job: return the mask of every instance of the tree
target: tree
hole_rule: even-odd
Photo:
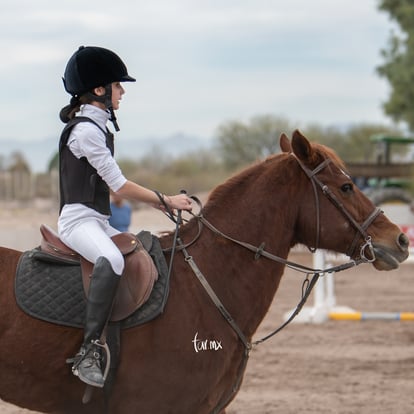
[[[239,168],[271,154],[280,152],[279,143],[280,133],[285,132],[289,136],[296,127],[292,127],[290,122],[285,118],[268,115],[254,117],[248,125],[238,121],[229,122],[220,126],[218,130],[217,144],[219,152],[227,169],[232,170]],[[375,144],[370,141],[370,135],[379,134],[402,135],[398,129],[378,124],[363,124],[353,125],[346,129],[331,127],[326,127],[313,123],[301,128],[302,132],[311,140],[328,146],[335,150],[341,158],[348,162],[369,161],[375,161]]]
[[[414,130],[414,20],[414,2],[411,0],[381,0],[379,4],[379,9],[388,12],[390,17],[399,25],[400,33],[391,32],[388,48],[381,50],[385,63],[377,68],[379,75],[386,78],[390,84],[391,90],[388,101],[384,103],[384,109],[386,114],[390,116],[396,121],[405,121],[408,125],[410,130]]]
[[[251,118],[249,125],[239,121],[231,121],[220,125],[218,129],[217,142],[218,150],[222,157],[223,161],[227,168],[234,169],[270,155],[270,154],[279,152],[279,137],[282,132],[288,132],[293,129],[286,118],[269,115],[264,115]]]
[[[332,127],[325,128],[315,124],[304,128],[303,132],[311,141],[315,141],[330,147],[346,162],[376,162],[377,151],[376,144],[370,140],[371,136],[379,134],[385,134],[393,136],[400,136],[402,132],[395,128],[391,128],[380,124],[360,124],[352,125],[345,130]],[[401,147],[400,151],[404,150]]]

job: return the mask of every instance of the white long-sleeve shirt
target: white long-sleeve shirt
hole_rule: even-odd
[[[78,158],[86,157],[88,161],[95,169],[111,190],[116,191],[120,189],[127,181],[106,144],[106,138],[104,133],[97,126],[90,122],[83,122],[74,126],[67,143],[72,153]],[[109,218],[108,217],[80,203],[75,203],[71,204],[66,204],[61,211],[58,222],[58,231],[61,236],[70,231],[78,222],[84,218],[93,217],[105,221]],[[93,105],[86,104],[81,109],[79,116],[87,117],[93,120],[104,130],[106,130],[106,125],[110,117],[108,112]]]

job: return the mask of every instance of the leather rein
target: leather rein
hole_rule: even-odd
[[[257,345],[272,337],[292,321],[301,310],[320,276],[329,273],[334,273],[345,270],[363,263],[371,263],[376,259],[371,239],[366,230],[380,213],[384,213],[377,206],[363,223],[359,224],[330,189],[318,179],[317,175],[332,162],[329,157],[312,170],[308,168],[295,156],[299,165],[310,180],[313,186],[316,209],[316,226],[317,230],[315,247],[309,249],[314,252],[319,246],[320,220],[320,207],[318,186],[322,192],[349,221],[356,231],[355,237],[346,255],[351,256],[356,248],[358,240],[362,235],[364,242],[360,247],[359,258],[339,265],[324,269],[316,269],[296,263],[275,255],[265,250],[265,242],[258,247],[231,237],[220,231],[201,214],[202,204],[196,196],[190,196],[198,205],[201,212],[197,214],[189,213],[199,221],[199,231],[195,238],[188,244],[184,244],[178,236],[179,228],[182,223],[181,210],[176,217],[166,204],[162,196],[157,192],[156,193],[165,209],[166,214],[176,225],[173,247],[164,251],[170,251],[172,258],[176,250],[182,251],[185,259],[218,309],[237,334],[248,352],[253,346]],[[292,269],[306,274],[302,289],[302,297],[289,319],[279,327],[261,339],[250,343],[241,331],[234,320],[216,295],[207,280],[196,265],[193,258],[187,251],[187,247],[195,243],[200,236],[203,225],[216,234],[253,252],[256,261],[261,257],[283,264]],[[172,259],[169,266],[172,267]],[[312,279],[308,278],[313,275]]]
[[[252,348],[269,339],[286,327],[299,313],[304,305],[321,275],[345,270],[363,263],[369,263],[375,261],[375,255],[371,240],[366,230],[375,219],[382,211],[376,207],[363,223],[359,224],[330,189],[317,178],[317,174],[331,163],[331,159],[327,158],[313,170],[309,169],[295,156],[301,168],[310,180],[312,184],[314,193],[316,210],[316,226],[317,230],[315,247],[309,249],[313,252],[318,248],[320,232],[320,206],[317,185],[324,194],[348,220],[356,230],[356,234],[347,253],[351,257],[356,248],[358,240],[362,235],[364,242],[360,247],[359,258],[342,264],[325,269],[315,269],[288,260],[265,251],[265,242],[258,247],[248,243],[235,239],[223,233],[207,220],[202,214],[202,204],[196,196],[190,196],[198,205],[201,211],[197,214],[189,213],[198,220],[199,228],[198,232],[194,239],[185,245],[179,237],[179,229],[182,222],[181,211],[175,216],[160,193],[155,192],[164,208],[166,214],[176,225],[172,248],[163,250],[171,253],[169,274],[171,272],[175,250],[183,252],[184,258],[200,282],[212,301],[244,345],[244,357],[239,367],[236,380],[228,394],[224,395],[213,410],[211,414],[219,414],[229,403],[240,388],[245,368]],[[200,237],[203,225],[212,232],[236,244],[253,252],[255,261],[262,257],[283,264],[292,269],[306,274],[302,287],[302,297],[290,316],[284,323],[267,335],[260,339],[250,343],[245,335],[217,296],[209,283],[198,267],[193,258],[187,251],[187,247],[195,243]]]

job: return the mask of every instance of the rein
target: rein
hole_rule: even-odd
[[[242,241],[233,238],[223,233],[210,223],[201,213],[192,216],[197,218],[199,222],[208,228],[214,233],[253,252],[256,261],[262,256],[270,260],[278,262],[294,270],[307,274],[302,286],[302,298],[289,318],[279,327],[263,338],[252,343],[248,343],[238,327],[216,296],[209,293],[209,290],[212,290],[207,281],[195,264],[191,256],[190,257],[181,241],[179,243],[180,248],[183,252],[185,259],[190,265],[196,275],[200,280],[205,288],[208,285],[207,291],[214,302],[235,331],[245,346],[246,350],[250,350],[253,345],[257,345],[272,337],[279,332],[285,327],[295,318],[302,308],[320,276],[326,273],[330,273],[342,271],[358,265],[362,263],[371,263],[376,259],[370,236],[365,232],[369,226],[382,211],[377,206],[364,222],[360,225],[331,190],[317,178],[317,174],[330,164],[332,161],[329,157],[319,164],[315,169],[311,170],[307,167],[295,156],[299,165],[311,182],[313,187],[316,207],[316,226],[317,230],[315,247],[310,251],[314,252],[319,247],[320,221],[320,213],[319,198],[317,187],[318,185],[322,192],[350,222],[357,232],[350,247],[347,252],[348,256],[352,256],[360,235],[364,238],[364,243],[361,245],[359,259],[355,260],[325,269],[315,269],[293,262],[270,253],[265,250],[265,242],[258,247]],[[200,201],[194,197],[192,197],[199,205],[201,207]],[[312,280],[309,280],[309,274],[313,274]],[[367,249],[370,257],[366,256]]]
[[[333,161],[327,158],[313,170],[309,169],[295,156],[300,166],[312,183],[315,198],[316,212],[316,226],[317,230],[315,247],[309,249],[313,252],[319,247],[320,227],[320,208],[317,187],[318,185],[322,192],[350,222],[357,232],[347,253],[351,257],[361,235],[365,242],[361,245],[359,258],[327,269],[315,269],[296,263],[275,255],[266,251],[264,241],[258,247],[233,238],[219,230],[201,214],[202,208],[201,202],[195,196],[190,197],[200,206],[200,214],[189,213],[199,221],[199,231],[195,238],[188,244],[184,244],[178,235],[182,220],[180,209],[176,218],[171,210],[166,204],[162,195],[156,192],[161,203],[165,208],[167,216],[176,224],[172,249],[165,250],[171,252],[169,274],[172,270],[173,259],[176,250],[181,250],[186,261],[212,301],[233,330],[238,336],[244,347],[244,355],[234,384],[230,391],[219,402],[211,414],[220,414],[240,388],[245,368],[252,348],[264,342],[274,336],[289,324],[300,312],[321,275],[345,270],[363,263],[372,262],[376,259],[370,236],[365,232],[369,226],[382,211],[377,207],[361,225],[355,220],[331,190],[315,176]],[[291,315],[284,323],[267,335],[260,339],[253,342],[249,341],[233,318],[215,293],[208,281],[198,267],[193,258],[187,251],[187,247],[196,242],[200,235],[203,225],[216,234],[254,253],[254,259],[257,260],[262,257],[282,264],[298,272],[307,273],[302,285],[302,297]],[[370,257],[366,255],[365,250],[368,250]],[[308,277],[312,274],[312,279]]]
[[[321,275],[327,273],[340,272],[368,261],[364,259],[355,260],[325,269],[317,269],[308,267],[288,260],[270,253],[264,249],[264,243],[257,247],[245,242],[240,241],[225,234],[215,227],[200,214],[195,217],[204,225],[217,235],[222,237],[255,253],[254,259],[257,260],[261,257],[283,264],[288,267],[299,272],[306,273],[306,277],[302,286],[302,296],[300,301],[291,315],[282,325],[261,339],[250,343],[247,342],[244,335],[240,335],[240,328],[234,326],[235,322],[215,295],[209,294],[212,289],[203,275],[194,262],[193,258],[188,253],[180,239],[178,244],[183,253],[186,260],[204,287],[208,285],[207,292],[220,311],[238,335],[248,351],[253,345],[257,345],[269,339],[279,332],[285,327],[297,316],[304,305],[317,281]],[[314,276],[309,280],[311,274]]]
[[[255,253],[255,260],[259,259],[262,256],[270,260],[281,263],[294,270],[304,273],[309,274],[338,272],[358,265],[367,262],[365,259],[351,260],[349,262],[325,269],[317,269],[305,266],[288,260],[268,252],[264,248],[266,243],[263,243],[258,247],[245,242],[240,241],[225,234],[215,227],[200,214],[200,215],[195,216],[199,221],[217,235],[218,235]]]
[[[324,269],[316,269],[293,262],[266,251],[264,241],[259,247],[233,238],[218,229],[201,214],[202,204],[196,196],[190,196],[200,207],[200,214],[189,213],[199,221],[199,230],[197,236],[189,244],[184,244],[178,236],[179,228],[182,223],[181,211],[178,211],[177,219],[164,201],[162,196],[156,192],[161,202],[166,208],[166,214],[175,224],[174,240],[172,248],[164,250],[171,252],[171,259],[175,254],[176,250],[183,252],[184,258],[197,277],[211,299],[222,315],[236,333],[243,344],[247,354],[254,346],[266,341],[282,330],[297,316],[307,300],[320,276],[326,273],[336,273],[356,266],[362,263],[371,263],[375,258],[370,236],[365,231],[378,215],[383,212],[376,207],[363,224],[359,225],[328,187],[315,176],[332,161],[328,158],[312,171],[307,168],[297,159],[298,163],[311,181],[314,189],[316,205],[318,230],[316,246],[319,244],[319,198],[316,188],[316,184],[320,187],[324,195],[338,208],[365,239],[365,243],[360,247],[360,258],[341,264]],[[261,257],[280,263],[296,271],[307,274],[302,286],[302,297],[289,318],[280,326],[264,337],[251,343],[247,339],[230,314],[217,296],[209,283],[198,267],[193,258],[187,251],[187,247],[195,243],[201,233],[203,225],[215,234],[254,253],[254,259],[257,260]],[[358,236],[358,232],[351,246],[353,252]],[[368,247],[371,257],[367,259],[365,251]],[[168,271],[172,272],[172,259]],[[308,278],[313,275],[311,279]]]
[[[269,334],[262,338],[251,343],[247,339],[230,314],[217,296],[209,283],[198,267],[193,258],[187,251],[187,247],[195,242],[195,240],[186,245],[182,241],[178,236],[179,226],[181,222],[181,215],[179,212],[178,219],[174,219],[176,226],[174,234],[174,241],[173,248],[166,251],[170,251],[173,257],[176,250],[183,252],[184,258],[204,288],[211,299],[222,315],[236,333],[243,344],[247,353],[256,345],[266,341],[284,328],[297,316],[307,300],[320,276],[326,273],[336,273],[367,262],[365,258],[355,260],[325,269],[316,269],[293,262],[276,255],[270,253],[265,250],[265,244],[263,243],[258,247],[245,242],[240,241],[229,236],[219,230],[214,226],[201,214],[195,215],[191,213],[200,223],[216,234],[238,245],[251,251],[255,254],[253,259],[257,260],[261,257],[283,264],[292,269],[307,274],[302,286],[302,296],[300,301],[289,318],[284,323]],[[190,197],[201,206],[201,203],[195,196]],[[171,272],[172,262],[171,260],[169,272]],[[202,231],[200,230],[196,238],[197,239]],[[310,280],[308,276],[313,275]]]

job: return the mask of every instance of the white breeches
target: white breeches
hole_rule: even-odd
[[[89,261],[95,264],[98,257],[104,257],[110,262],[115,273],[121,276],[124,269],[124,258],[117,246],[112,242],[111,237],[120,232],[109,225],[108,220],[101,220],[94,217],[86,219],[84,218],[79,221],[79,223],[71,228],[70,232],[63,232],[59,234],[62,241]]]

